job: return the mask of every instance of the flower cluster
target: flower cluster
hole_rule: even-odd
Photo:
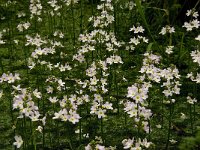
[[[174,46],[167,46],[165,51],[168,55],[169,54],[173,53],[173,50]]]
[[[107,147],[102,145],[103,143],[102,138],[101,137],[97,137],[96,135],[95,140],[91,141],[86,147],[85,145],[85,150],[95,150],[93,149],[98,150],[116,150],[116,145],[115,147],[111,146]]]
[[[64,35],[60,30],[56,30],[53,35],[56,37],[58,37],[62,39],[63,37],[64,39]]]
[[[196,50],[195,50],[190,53],[190,54],[193,60],[193,62],[199,63],[198,64],[200,67],[200,51]]]
[[[179,81],[178,81],[180,77],[178,69],[174,66],[175,67],[171,67],[163,69],[156,67],[156,64],[159,64],[160,60],[160,56],[154,55],[155,54],[146,53],[144,54],[146,58],[143,61],[143,65],[140,71],[141,73],[145,73],[147,77],[149,80],[154,82],[159,83],[163,80],[163,85],[162,83],[161,87],[165,87],[165,89],[163,92],[166,97],[172,96],[174,94],[180,94],[180,85],[181,85]]]
[[[69,64],[68,62],[62,62],[64,63],[59,62],[55,64],[50,61],[45,60],[47,59],[42,59],[43,57],[41,56],[46,56],[51,55],[52,57],[55,53],[56,55],[56,49],[62,47],[60,48],[64,47],[61,43],[60,41],[52,40],[47,40],[39,35],[40,34],[36,34],[35,37],[33,37],[26,35],[26,38],[27,40],[25,45],[28,46],[33,46],[34,48],[34,50],[28,60],[28,66],[31,70],[32,69],[36,67],[36,63],[38,65],[46,66],[49,70],[55,69],[59,69],[59,71],[63,72],[69,70],[73,69],[72,68]],[[54,33],[54,34],[56,37],[58,33],[59,35],[60,36],[64,36],[60,34],[62,34],[63,33],[58,31]],[[67,55],[62,52],[60,52],[60,57],[63,58]],[[44,46],[48,44],[49,46]]]
[[[125,109],[124,107],[124,111],[128,113],[130,118],[134,117],[134,118],[136,125],[134,126],[138,127],[141,125],[146,133],[149,133],[148,121],[150,118],[152,114],[150,109],[148,109],[145,107],[149,105],[148,104],[146,100],[148,97],[148,93],[149,89],[152,85],[149,83],[144,82],[143,84],[138,84],[136,83],[130,87],[128,87],[128,93],[127,97],[129,97],[133,99],[133,101],[127,101],[124,103]]]
[[[33,17],[39,17],[37,18],[39,20],[37,21],[42,21],[42,18],[38,16],[40,16],[42,13],[42,8],[43,8],[41,4],[41,1],[39,0],[30,0],[30,6],[29,7],[31,15],[31,19],[35,18]]]
[[[32,37],[28,35],[26,35],[26,41],[27,39],[25,46],[30,46],[28,45],[39,47],[43,46],[42,45],[47,43],[47,41],[42,39],[40,35],[38,34],[36,34],[35,37]]]
[[[137,140],[136,141],[133,137],[133,139],[124,139],[122,142],[122,143],[124,147],[123,146],[124,149],[137,150],[148,149],[152,143],[147,141],[147,139],[146,138],[142,140],[140,138]]]
[[[189,96],[187,96],[187,102],[192,105],[198,101],[194,98],[193,99]]]
[[[186,77],[191,79],[193,81],[197,83],[200,83],[200,74],[198,72],[195,77],[193,74],[193,72],[190,73],[188,73]]]
[[[139,72],[141,73],[145,73],[150,81],[153,81],[159,83],[161,80],[161,76],[160,69],[155,66],[157,64],[159,64],[160,60],[161,57],[153,54],[151,53],[146,52],[144,55],[145,57],[143,60],[143,65],[140,70]]]
[[[89,91],[93,93],[91,97],[93,99],[91,102],[90,114],[94,114],[98,116],[99,119],[106,117],[106,112],[113,109],[112,105],[113,104],[105,100],[110,98],[105,98],[101,95],[107,93],[109,89],[107,89],[107,83],[108,77],[110,73],[108,69],[110,65],[117,64],[122,64],[123,62],[121,58],[117,53],[118,50],[121,46],[121,42],[118,42],[113,32],[107,32],[106,28],[114,21],[113,11],[113,7],[110,0],[106,0],[101,4],[96,7],[100,12],[100,16],[94,16],[90,17],[89,21],[93,22],[93,26],[95,29],[89,33],[81,34],[80,33],[79,40],[82,44],[80,48],[77,52],[72,58],[80,63],[85,62],[87,58],[84,57],[91,53],[95,54],[97,57],[88,67],[85,72],[87,77],[90,78],[83,81],[79,81],[77,82],[80,86],[86,90],[89,89]]]
[[[67,121],[72,122],[74,124],[80,121],[78,120],[81,118],[77,112],[78,105],[81,105],[82,103],[82,99],[76,97],[78,96],[74,95],[70,95],[69,99],[66,95],[64,95],[62,100],[58,100],[55,96],[54,98],[50,97],[49,99],[51,102],[52,103],[57,103],[55,102],[59,101],[61,109],[59,112],[55,112],[54,115],[53,119],[61,119],[61,120],[66,122]]]
[[[9,83],[13,83],[18,80],[20,80],[19,74],[18,73],[12,74],[14,73],[8,73],[10,74],[3,73],[1,77],[0,78],[0,83],[6,82]]]
[[[20,118],[27,117],[31,119],[31,121],[40,121],[39,117],[42,115],[39,113],[39,109],[37,105],[35,104],[33,96],[38,99],[41,99],[41,94],[37,89],[32,92],[28,89],[24,88],[21,88],[19,84],[18,86],[13,86],[14,91],[12,93],[14,97],[13,100],[13,109],[17,109],[19,110],[19,114],[18,118]]]
[[[184,22],[183,28],[184,26],[186,29],[186,31],[191,31],[195,28],[198,29],[200,25],[200,23],[197,18],[199,16],[198,12],[197,12],[194,10],[188,10],[186,14],[187,16],[191,16],[195,19],[188,21],[190,22]]]
[[[133,25],[132,29],[131,27],[129,31],[134,33],[135,36],[131,38],[130,39],[129,44],[131,45],[126,46],[126,50],[130,50],[128,49],[133,50],[135,49],[135,45],[136,46],[142,43],[142,42],[147,43],[148,43],[148,39],[145,37],[138,34],[140,34],[144,33],[145,30],[144,29],[142,26],[137,26],[137,27]]]
[[[78,54],[74,55],[74,60],[76,60],[82,63],[83,62],[85,61],[85,56],[83,55],[89,52],[95,51],[95,45],[100,43],[102,44],[104,43],[106,47],[104,48],[109,52],[117,53],[116,52],[118,47],[119,48],[121,46],[120,42],[118,42],[113,32],[109,32],[109,33],[101,29],[96,29],[98,30],[94,30],[90,33],[86,33],[85,35],[81,34],[79,38],[79,40],[83,43],[85,43],[85,45],[81,46],[82,47],[78,50]],[[118,56],[118,60],[119,58],[121,56]],[[120,62],[121,64],[121,61]]]
[[[197,63],[199,67],[200,65],[200,53],[199,48],[197,45],[197,49],[190,52],[190,56],[192,57],[193,62]],[[200,75],[197,71],[196,75],[192,75],[195,73],[191,72],[187,74],[187,78],[189,78],[193,81],[197,83],[200,83]],[[195,18],[194,22],[195,21],[197,24],[195,25],[197,29],[200,25],[199,21],[198,20],[197,21],[198,13],[192,10],[189,10],[187,14],[187,16],[193,15],[191,16]],[[195,40],[200,41],[200,35],[198,35],[195,39]],[[189,31],[191,31],[193,27],[188,28],[190,29],[186,29]]]
[[[148,90],[150,86],[151,88],[151,84],[144,82],[145,83],[141,85],[136,83],[130,87],[128,87],[128,93],[127,97],[128,97],[132,98],[135,102],[136,104],[139,103],[144,103],[144,102],[148,97]]]
[[[174,94],[180,94],[180,87],[181,85],[179,81],[180,77],[178,69],[175,67],[171,68],[168,68],[163,70],[162,72],[163,78],[167,81],[164,81],[161,87],[165,87],[165,90],[163,92],[166,97],[172,96]]]
[[[21,11],[17,13],[17,17],[19,18],[24,17],[27,15],[22,11]]]
[[[138,83],[133,84],[132,86],[128,87],[128,92],[127,97],[132,99],[132,101],[126,101],[124,110],[128,113],[130,117],[134,117],[136,123],[140,123],[141,121],[144,130],[148,133],[149,131],[148,122],[147,122],[150,118],[152,114],[150,109],[145,108],[149,105],[148,104],[146,100],[148,98],[148,94],[149,88],[152,87],[152,82],[159,83],[163,82],[162,83],[161,87],[162,87],[166,88],[162,91],[166,97],[173,96],[173,94],[180,94],[180,85],[179,79],[180,77],[178,69],[175,67],[168,68],[164,69],[158,68],[157,66],[160,62],[161,57],[147,52],[144,54],[145,58],[143,60],[143,65],[140,70],[140,73],[144,74],[140,77],[140,82]],[[146,79],[151,82],[145,82],[145,78]],[[143,84],[140,83],[143,82]]]
[[[59,11],[62,7],[62,4],[61,6],[59,5],[57,0],[50,0],[47,2],[53,10],[50,11],[50,15],[53,16],[56,14],[56,15],[60,16],[61,15]]]
[[[95,136],[89,131],[84,134],[81,132],[87,130],[88,120],[96,122],[99,128],[95,129],[95,134],[102,134],[102,139],[97,137],[84,148],[87,150],[113,150],[118,148],[112,146],[108,147],[102,141],[106,139],[104,135],[108,130],[103,130],[104,124],[110,121],[117,111],[119,118],[125,113],[125,127],[130,128],[126,123],[131,120],[138,134],[136,139],[123,139],[125,133],[119,137],[124,149],[138,150],[151,148],[152,142],[139,138],[140,134],[142,135],[151,134],[154,129],[149,127],[165,128],[163,124],[154,124],[153,109],[154,99],[156,95],[149,95],[156,85],[156,91],[162,92],[160,96],[165,97],[168,101],[161,104],[171,104],[177,102],[174,98],[176,94],[180,94],[180,77],[178,68],[174,65],[167,66],[170,62],[167,60],[174,50],[178,49],[175,44],[179,42],[172,40],[172,35],[175,31],[174,27],[170,25],[163,26],[159,35],[170,35],[169,45],[165,46],[163,55],[169,56],[165,58],[151,52],[151,48],[155,43],[153,42],[148,45],[147,50],[143,55],[137,55],[135,60],[130,59],[126,59],[127,54],[132,54],[124,50],[139,50],[135,52],[140,54],[143,49],[139,47],[149,43],[149,39],[143,35],[145,30],[138,22],[133,25],[128,24],[133,20],[127,22],[129,29],[129,40],[121,36],[125,30],[117,27],[124,21],[120,17],[126,14],[126,10],[131,10],[130,16],[125,16],[125,19],[135,16],[133,8],[137,5],[133,1],[127,0],[123,1],[101,0],[94,1],[97,5],[97,11],[92,10],[93,16],[90,17],[88,26],[84,26],[83,23],[87,15],[83,14],[82,10],[86,4],[88,8],[91,1],[86,2],[80,1],[80,5],[74,6],[80,0],[30,0],[29,6],[30,14],[26,14],[22,11],[17,12],[17,24],[11,18],[11,25],[18,25],[10,29],[4,29],[0,34],[0,44],[5,44],[4,35],[7,32],[11,41],[8,45],[10,45],[9,50],[13,48],[13,40],[16,45],[16,51],[23,48],[25,59],[18,63],[31,69],[21,73],[27,75],[26,79],[17,73],[3,73],[0,77],[0,98],[5,94],[4,83],[10,83],[12,87],[11,109],[15,111],[14,115],[19,113],[17,119],[13,121],[17,129],[17,133],[21,124],[16,121],[24,119],[22,122],[22,127],[27,129],[27,132],[21,136],[16,135],[14,145],[19,149],[22,145],[26,149],[30,143],[29,138],[33,142],[38,141],[37,133],[50,132],[51,125],[59,130],[59,137],[64,133],[58,127],[67,123],[72,127],[78,129],[75,133],[79,134],[80,144]],[[130,66],[125,64],[126,61],[132,64],[136,64],[134,73],[138,68],[141,56],[142,65],[139,71],[136,75],[140,74],[131,84],[125,79],[125,75],[129,75],[128,71],[123,74],[121,73]],[[189,22],[185,22],[183,26],[188,31],[199,28],[198,13],[194,10],[188,10],[186,15],[192,18]],[[200,53],[198,47],[190,53],[192,60],[200,66]],[[186,76],[193,81],[200,84],[200,72],[194,76],[192,72]],[[173,111],[170,106],[170,117],[162,118],[164,124],[167,119],[171,127]],[[31,138],[26,137],[28,132],[26,120],[30,121],[31,128]],[[186,102],[192,106],[197,100],[188,96]],[[50,141],[47,140],[45,147],[51,142],[51,138],[58,138],[53,134],[49,133]],[[200,40],[200,35],[195,36],[193,39],[197,44]],[[173,145],[176,141],[170,139],[171,134],[169,129],[168,139]],[[67,32],[73,25],[73,32],[72,37]],[[14,86],[15,81],[21,80],[20,85]],[[185,33],[182,37],[181,45],[184,44]],[[28,82],[29,87],[25,87],[27,79],[33,80]],[[15,37],[15,30],[22,32]],[[186,117],[182,112],[180,117],[184,120]],[[124,92],[127,92],[125,100],[121,100],[124,96]],[[73,21],[67,26],[66,20]],[[41,25],[41,33],[36,29]],[[76,42],[76,37],[79,32],[81,33]],[[19,3],[8,1],[6,5],[12,3]],[[12,57],[18,59],[18,55],[14,56],[14,52]],[[4,61],[1,70],[4,71]],[[28,139],[23,142],[22,137]],[[62,140],[57,139],[60,145]],[[112,112],[112,117],[107,119]],[[122,12],[116,12],[120,8]],[[44,24],[38,22],[44,20]],[[83,142],[82,137],[87,138]],[[81,30],[78,30],[79,25],[81,26]],[[70,13],[64,16],[65,12]],[[86,27],[89,30],[83,31]],[[13,69],[18,69],[18,64],[16,64],[17,67]],[[78,137],[71,139],[78,140]],[[32,29],[34,26],[36,33]],[[73,37],[73,42],[69,39]],[[123,84],[119,81],[123,79]],[[44,133],[43,138],[47,138]],[[166,64],[162,64],[165,60]],[[122,108],[119,104],[123,104]],[[153,125],[149,124],[153,121]],[[37,147],[37,143],[33,143]]]
[[[24,32],[23,31],[28,29],[31,25],[30,22],[20,22],[22,23],[18,24],[17,28],[20,32]]]
[[[112,104],[112,103],[107,102],[103,103],[103,97],[99,94],[94,94],[94,98],[90,113],[92,114],[96,114],[98,117],[99,118],[103,118],[107,116],[105,114],[107,110],[111,110],[113,109]]]
[[[89,18],[90,23],[91,21],[93,22],[93,26],[95,27],[102,28],[106,27],[110,24],[114,22],[114,16],[111,14],[109,14],[109,11],[113,11],[114,8],[113,7],[111,3],[111,0],[106,0],[106,2],[101,4],[97,6],[97,9],[101,11],[101,15],[99,16],[93,16]],[[103,1],[105,0],[100,0]]]
[[[79,1],[80,0],[62,0],[67,6],[77,4]]]
[[[136,5],[134,2],[130,1],[127,2],[123,5],[122,3],[120,6],[121,9],[126,9],[133,10],[133,9]]]
[[[162,27],[161,32],[159,34],[165,35],[166,33],[170,33],[170,34],[175,32],[175,28],[174,27],[170,27],[169,25],[164,26],[166,27]]]

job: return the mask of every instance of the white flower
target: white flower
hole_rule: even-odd
[[[159,129],[163,127],[159,124],[155,126]]]
[[[200,33],[195,39],[195,40],[200,41]]]
[[[187,101],[189,104],[193,104],[197,102],[198,101],[194,98],[193,100],[190,96],[187,96]]]
[[[14,43],[18,45],[19,41],[20,40],[14,40],[13,39]]]
[[[23,30],[23,24],[18,24],[17,28],[21,33]]]
[[[23,24],[23,26],[26,30],[27,29],[29,28],[31,24],[28,22],[27,22]]]
[[[174,103],[175,103],[176,100],[175,99],[171,99],[171,102]]]
[[[58,81],[58,83],[60,86],[64,86],[65,85],[65,81],[64,83],[60,78]]]
[[[198,12],[193,12],[192,16],[195,18],[197,18],[199,16]]]
[[[105,146],[104,146],[97,144],[95,148],[98,150],[105,150]]]
[[[195,20],[192,20],[191,25],[192,23],[193,27],[198,29],[200,25],[200,23],[197,19],[193,19]]]
[[[90,85],[96,85],[99,80],[99,79],[96,78],[96,76],[93,76],[93,78],[90,78]]]
[[[191,23],[185,22],[184,23],[183,27],[185,27],[187,31],[192,31],[193,25],[192,27]]]
[[[57,97],[52,97],[54,98],[50,97],[49,96],[49,101],[52,103],[56,103],[58,101]]]
[[[174,33],[175,32],[175,28],[173,27],[170,28],[169,26],[168,31],[170,33]]]
[[[112,103],[106,102],[105,105],[104,103],[102,107],[108,109],[113,110]]]
[[[106,117],[105,112],[106,114],[106,110],[104,109],[99,108],[101,109],[97,110],[96,114],[98,115],[98,118],[102,118]]]
[[[175,32],[175,28],[174,27],[170,27],[168,24],[167,26],[162,28],[160,33],[159,34],[165,35],[167,33],[174,33]]]
[[[173,53],[172,48],[173,50],[174,46],[167,46],[165,51],[168,55],[169,54]]]
[[[92,148],[90,144],[89,143],[86,147],[85,145],[85,150],[92,150]]]
[[[84,136],[82,137],[89,138],[89,133],[87,133],[82,135]]]
[[[51,119],[57,119],[65,116],[62,116],[63,111],[61,109],[58,113],[56,112],[54,113],[54,117]],[[65,113],[65,115],[66,115],[66,114]],[[67,121],[67,118],[66,119]]]
[[[138,26],[138,27],[133,26],[129,31],[134,31],[134,33],[143,33],[144,32],[144,28],[142,26]]]
[[[74,133],[79,134],[80,133],[80,129],[78,129],[74,131],[76,132]]]
[[[43,126],[38,126],[38,128],[36,130],[40,132],[41,134],[43,129],[42,127]]]
[[[189,22],[184,22],[183,28],[184,26],[186,29],[186,31],[192,31],[194,27],[195,28],[198,29],[200,25],[200,22],[196,19],[193,20]]]
[[[35,89],[33,92],[34,96],[40,99],[41,99],[42,95],[41,96],[41,92],[38,92],[38,89]]]
[[[200,51],[196,50],[195,50],[190,53],[190,54],[193,60],[193,62],[197,62],[200,66]]]
[[[178,143],[177,142],[177,141],[173,139],[169,140],[171,143],[172,144]]]
[[[128,149],[132,147],[134,141],[134,137],[131,141],[131,139],[124,139],[122,142],[122,143],[124,147],[122,148],[127,149]]]
[[[199,16],[198,12],[193,11],[195,10],[189,9],[191,10],[187,10],[186,16],[193,16],[191,17],[197,18]]]
[[[181,114],[180,118],[184,120],[185,119],[187,118],[185,114],[181,112]]]
[[[139,39],[134,37],[135,38],[131,38],[129,43],[132,44],[138,45],[140,43]]]
[[[159,34],[165,35],[166,33],[166,28],[164,26],[161,30],[161,32]]]
[[[52,95],[53,91],[53,87],[49,86],[46,88],[47,93],[51,93]]]
[[[0,44],[4,44],[6,43],[2,40],[0,40]]]
[[[191,10],[187,10],[186,16],[190,16],[192,14],[192,10],[190,9]]]
[[[141,144],[147,148],[149,148],[149,147],[152,143],[147,141],[146,137],[145,140],[144,138]]]
[[[18,148],[20,148],[23,143],[22,137],[17,135],[14,137],[15,139],[17,141],[12,144],[14,145]]]

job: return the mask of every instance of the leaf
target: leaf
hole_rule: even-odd
[[[148,44],[146,51],[149,52],[153,49],[152,48],[153,42],[152,42]]]

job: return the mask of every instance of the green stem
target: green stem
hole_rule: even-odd
[[[193,126],[193,117],[192,112],[193,114],[192,109],[192,105],[190,103],[190,109],[189,107],[190,111],[190,119],[191,129],[192,135],[194,133]]]
[[[100,121],[101,125],[101,136],[104,142],[104,138],[103,127],[103,118],[100,119],[101,123]]]
[[[167,150],[169,146],[169,142],[171,134],[171,130],[172,118],[172,102],[170,99],[170,107],[169,105],[170,109],[169,107],[170,111],[169,109],[170,113],[169,116],[168,129],[167,137],[167,141],[165,149]]]
[[[74,6],[73,1],[71,1],[71,7],[72,19],[72,23],[73,27],[72,25],[73,33],[73,48],[74,50],[74,46],[76,45],[75,30],[75,24],[74,11],[73,4]]]
[[[32,134],[33,138],[34,150],[37,150],[37,146],[35,136],[33,129],[32,127]]]
[[[80,118],[79,125],[79,132],[80,130],[79,135],[79,145],[81,145],[82,141],[82,120]],[[81,105],[79,109],[80,109],[79,115],[80,114],[81,117],[82,110],[81,109]]]

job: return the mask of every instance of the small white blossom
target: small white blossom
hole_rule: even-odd
[[[188,103],[193,105],[193,104],[197,102],[198,101],[194,98],[193,100],[190,96],[187,96],[187,101]]]
[[[159,34],[165,35],[167,33],[174,33],[175,32],[175,28],[173,27],[171,27],[168,25],[162,28],[160,33]]]
[[[174,46],[167,46],[165,51],[168,55],[169,54],[173,53],[172,48],[173,50]]]
[[[16,141],[12,144],[14,145],[18,148],[20,148],[23,143],[22,137],[17,135],[14,137]]]
[[[195,40],[200,41],[200,33],[195,39]]]

